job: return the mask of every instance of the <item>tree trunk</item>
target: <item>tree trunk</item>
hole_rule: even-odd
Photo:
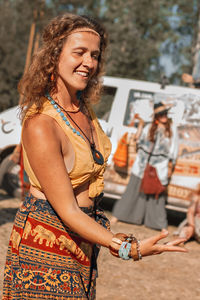
[[[198,22],[197,31],[197,35],[196,44],[194,50],[194,56],[193,69],[192,76],[194,81],[196,82],[200,82],[200,14],[199,12]]]

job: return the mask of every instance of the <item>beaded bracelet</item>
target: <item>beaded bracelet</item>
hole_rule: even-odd
[[[140,250],[140,240],[137,240],[137,249],[139,260],[143,259],[142,258],[142,256]]]
[[[114,235],[112,239],[112,242],[117,245],[117,249],[115,248],[111,245],[109,247],[110,253],[115,256],[127,260],[131,258],[133,258],[135,262],[136,261],[142,259],[142,255],[141,254],[139,244],[140,246],[140,241],[135,238],[132,234],[128,235],[127,235],[123,233],[118,233]]]
[[[131,233],[126,239],[126,241],[130,242],[132,246],[130,251],[130,255],[134,260],[135,261],[141,260],[142,258],[142,256],[140,250],[140,241],[135,238]]]
[[[133,241],[132,240],[131,255],[134,261],[137,261],[142,259],[142,256],[140,250],[140,246],[139,248],[140,244],[140,241],[136,239]]]

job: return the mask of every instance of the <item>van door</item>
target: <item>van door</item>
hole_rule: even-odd
[[[113,86],[108,86],[104,85],[101,97],[101,101],[93,106],[93,108],[102,127],[108,137],[111,137],[113,128],[112,124],[110,121],[110,114],[112,110],[112,106],[115,98],[116,97],[117,87]]]

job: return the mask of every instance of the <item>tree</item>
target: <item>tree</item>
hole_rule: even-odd
[[[110,41],[109,52],[107,56],[106,71],[106,75],[156,81],[159,81],[162,74],[165,73],[165,68],[161,62],[160,57],[166,55],[168,59],[171,58],[173,65],[176,67],[171,75],[171,83],[180,81],[181,74],[184,72],[192,73],[192,58],[194,54],[197,37],[198,27],[198,13],[200,9],[200,4],[198,0],[193,0],[189,2],[186,0],[156,0],[152,1],[146,0],[85,0],[83,5],[83,0],[73,0],[69,1],[65,0],[36,0],[32,1],[26,0],[0,0],[0,9],[1,13],[0,24],[0,74],[1,78],[0,85],[0,111],[17,104],[19,99],[17,88],[17,84],[23,73],[25,65],[30,29],[34,20],[36,27],[36,33],[41,32],[41,28],[53,17],[59,14],[67,11],[73,13],[90,15],[101,20],[107,29]],[[34,41],[35,43],[36,34],[34,34]]]
[[[160,0],[149,1],[147,0],[129,0],[125,1],[121,0],[109,0],[105,2],[107,8],[103,18],[105,24],[108,29],[110,36],[110,50],[111,54],[108,60],[108,74],[117,76],[141,79],[152,79],[157,80],[160,78],[159,53],[159,45],[165,40],[166,36],[165,32],[169,30],[170,27],[167,21],[164,19],[160,9]],[[110,22],[114,22],[114,25]]]
[[[0,74],[1,78],[0,85],[0,111],[17,104],[19,100],[19,97],[17,89],[17,85],[24,71],[25,64],[31,26],[35,21],[35,33],[41,32],[41,28],[53,17],[65,11],[82,14],[85,13],[89,13],[92,9],[97,11],[98,15],[98,5],[99,1],[95,1],[87,0],[87,5],[82,6],[82,1],[75,0],[71,1],[55,0],[50,1],[40,0],[28,1],[30,0],[0,0],[0,9],[1,13],[0,24]],[[35,43],[36,34],[34,34],[34,41]]]
[[[198,23],[196,35],[196,40],[193,50],[194,48],[193,55],[193,68],[192,72],[193,78],[194,80],[199,82],[200,80],[200,14],[199,12],[198,19]],[[198,11],[200,12],[200,7]]]
[[[187,0],[179,0],[175,1],[173,0],[169,0],[166,8],[168,21],[170,25],[172,33],[168,34],[168,36],[163,46],[162,53],[167,55],[170,57],[174,67],[174,71],[171,75],[171,81],[179,84],[183,84],[180,79],[183,73],[192,73],[192,69],[194,65],[194,61],[195,47],[197,39],[199,29],[198,28],[198,20],[200,8],[200,2],[197,0],[193,0],[188,2]]]
[[[166,63],[163,65],[160,59],[165,55],[166,61],[171,61],[172,65],[170,83],[182,83],[180,79],[183,72],[191,72],[192,68],[192,60],[197,33],[198,13],[200,10],[200,2],[197,0],[190,1],[184,0],[156,0],[152,1],[142,0],[106,0],[105,5],[106,9],[103,18],[110,34],[110,50],[111,54],[108,60],[108,73],[109,75],[158,81],[166,71]],[[110,21],[114,22],[114,27]]]
[[[0,21],[0,72],[1,79],[0,84],[0,110],[10,107],[18,103],[19,97],[17,90],[17,84],[23,73],[25,62],[31,24],[33,20],[33,15],[34,11],[40,11],[43,1],[37,1],[19,0],[15,1],[9,0],[1,0],[0,3],[1,16]],[[38,18],[37,30],[41,25],[40,18]]]

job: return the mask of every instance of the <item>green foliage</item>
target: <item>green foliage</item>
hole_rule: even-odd
[[[167,9],[168,13],[168,21],[171,27],[168,33],[168,37],[165,43],[165,49],[162,49],[162,52],[168,54],[171,58],[174,65],[177,66],[177,70],[174,74],[170,75],[173,80],[177,80],[183,72],[192,73],[193,64],[194,48],[196,44],[197,40],[198,28],[198,22],[200,7],[200,2],[197,0],[193,0],[189,2],[186,0],[169,0]]]
[[[41,1],[18,0],[14,1],[10,0],[0,0],[0,7],[1,14],[0,23],[0,75],[1,79],[0,84],[0,110],[3,110],[14,105],[18,104],[19,96],[17,90],[17,84],[23,73],[26,58],[26,54],[28,45],[29,35],[31,24],[33,20],[33,13],[35,9],[42,10],[44,6]],[[43,25],[39,16],[37,24],[37,31]]]
[[[110,56],[108,60],[108,74],[121,77],[125,77],[141,79],[147,79],[149,75],[151,65],[153,64],[155,68],[154,80],[158,80],[160,76],[158,71],[159,65],[159,46],[165,39],[165,31],[169,29],[169,25],[163,17],[160,11],[160,0],[149,1],[147,0],[129,0],[125,1],[121,0],[112,0],[114,1],[107,0],[106,5],[107,9],[103,18],[105,24],[110,36]]]
[[[192,69],[192,59],[198,31],[197,27],[198,13],[200,10],[200,4],[198,0],[193,0],[189,2],[186,0],[155,0],[151,1],[147,0],[98,0],[73,0],[69,1],[65,0],[0,0],[0,9],[1,13],[0,24],[0,111],[17,104],[19,99],[17,88],[17,84],[23,73],[24,69],[29,38],[30,28],[36,12],[38,12],[36,22],[37,33],[53,17],[61,13],[66,12],[81,14],[87,14],[100,19],[108,30],[110,42],[106,66],[106,75],[156,81],[158,81],[165,70],[163,68],[160,63],[160,55],[165,54],[171,57],[174,65],[177,66],[177,70],[172,74],[171,79],[176,83],[183,71],[191,73]]]

